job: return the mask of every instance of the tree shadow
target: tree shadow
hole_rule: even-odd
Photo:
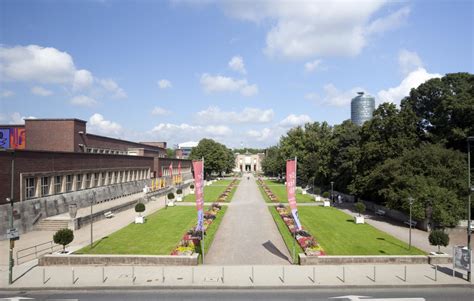
[[[282,253],[271,241],[268,241],[262,244],[264,248],[268,250],[270,253],[288,261],[289,261],[289,258]]]
[[[375,239],[380,240],[393,245],[398,247],[402,249],[406,249],[407,248],[402,245],[395,243],[391,241],[389,241],[382,237],[378,237]],[[384,253],[386,252],[384,252],[380,250],[379,250],[382,254],[382,252]]]

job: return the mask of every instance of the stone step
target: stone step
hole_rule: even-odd
[[[64,228],[68,228],[68,221],[66,220],[53,220],[43,219],[35,226],[35,230],[40,231],[56,231]]]

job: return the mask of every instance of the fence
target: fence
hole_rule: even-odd
[[[55,244],[52,240],[47,242],[35,245],[34,246],[18,250],[16,254],[16,263],[19,264],[32,260],[37,259],[39,255],[40,256],[46,254],[50,254],[61,249],[62,247],[61,245]]]

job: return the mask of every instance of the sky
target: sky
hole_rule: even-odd
[[[340,1],[235,1],[191,0],[151,1],[93,0],[79,1],[0,1],[0,124],[22,124],[25,118],[78,118],[87,121],[87,132],[135,141],[166,141],[170,145],[210,137],[232,148],[249,147],[263,148],[273,145],[291,128],[309,122],[327,122],[333,126],[350,118],[350,102],[359,90],[374,95],[377,104],[390,101],[397,104],[414,88],[429,79],[456,72],[474,72],[474,1],[386,1],[380,0]]]

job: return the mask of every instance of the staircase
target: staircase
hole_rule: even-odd
[[[60,219],[44,219],[39,221],[35,228],[36,231],[56,231],[64,228],[68,228],[68,220]]]

